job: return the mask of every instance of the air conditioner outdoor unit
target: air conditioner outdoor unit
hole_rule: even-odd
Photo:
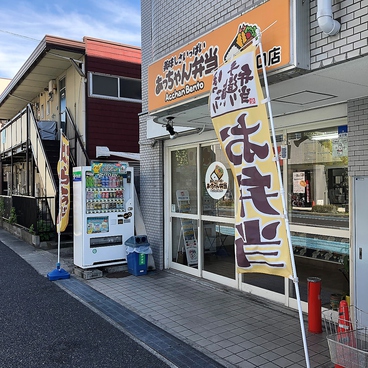
[[[53,93],[53,90],[56,89],[56,80],[50,80],[49,82],[48,91],[49,93]]]

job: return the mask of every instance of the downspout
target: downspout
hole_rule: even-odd
[[[332,14],[332,0],[317,0],[317,18],[318,24],[322,31],[326,34],[331,36],[337,34],[339,31],[341,26],[339,22],[333,19]]]

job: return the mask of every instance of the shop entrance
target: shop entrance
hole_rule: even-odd
[[[224,154],[218,143],[171,150],[171,162],[171,260],[173,267],[180,267],[184,266],[192,270],[200,276],[211,275],[235,280],[234,229],[235,210],[234,205],[234,179]]]
[[[167,217],[169,226],[166,239],[167,266],[257,295],[296,307],[295,292],[293,282],[278,276],[253,273],[237,274],[234,250],[234,229],[236,209],[238,200],[233,176],[224,153],[213,136],[206,141],[189,143],[175,146],[173,141],[168,147],[169,196],[165,199],[169,213]],[[349,294],[349,273],[345,270],[349,264],[349,214],[346,146],[347,139],[344,133],[339,133],[341,129],[332,125],[322,133],[315,131],[289,133],[285,132],[276,137],[280,153],[285,150],[280,165],[285,190],[292,244],[303,308],[307,308],[307,277],[318,277],[322,279],[322,307],[330,308],[333,298],[341,298]],[[212,196],[208,189],[212,185],[209,177],[214,181],[218,180],[216,162],[228,176],[226,189],[221,196]]]

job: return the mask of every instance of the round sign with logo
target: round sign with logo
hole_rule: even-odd
[[[229,187],[229,180],[228,173],[224,165],[220,162],[213,162],[208,168],[206,172],[205,179],[205,183],[207,191],[210,196],[215,199],[221,199],[226,193]]]

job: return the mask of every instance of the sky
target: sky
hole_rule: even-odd
[[[2,1],[0,3],[0,78],[13,78],[46,34],[61,37],[78,41],[82,41],[84,36],[113,41],[129,45],[140,46],[141,39],[140,8],[140,0],[64,0],[52,2],[38,0]]]

